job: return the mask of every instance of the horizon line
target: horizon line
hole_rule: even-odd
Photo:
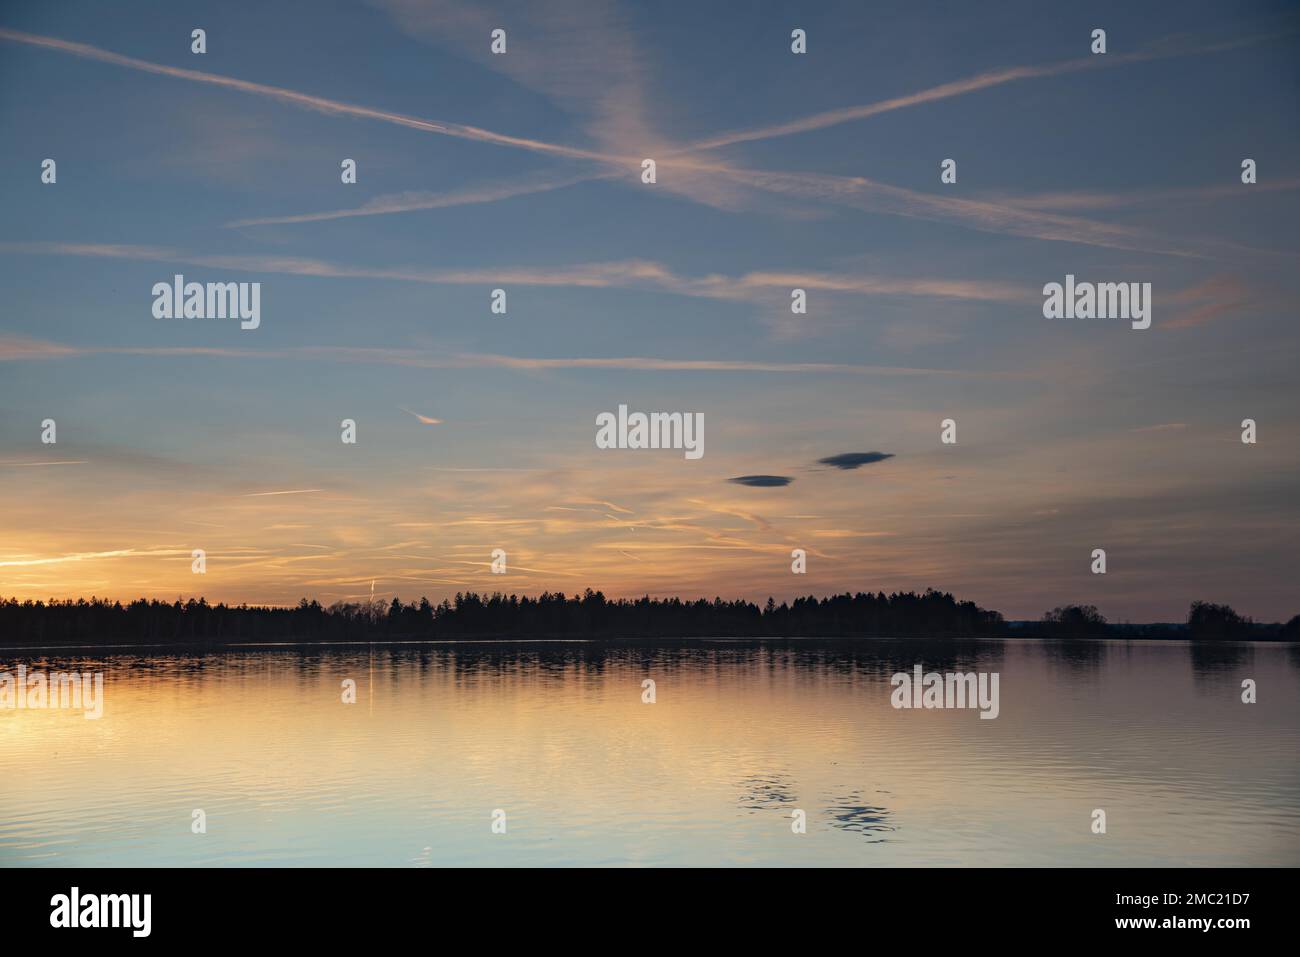
[[[391,599],[344,598],[327,604],[303,595],[296,604],[208,602],[204,595],[177,596],[174,600],[142,596],[126,599],[94,595],[75,598],[22,598],[0,595],[0,607],[29,605],[51,608],[80,604],[128,607],[138,602],[169,607],[187,607],[192,604],[238,611],[290,611],[298,609],[305,602],[327,612],[336,607],[389,608],[395,600],[402,608],[417,608],[422,600],[435,609],[452,600],[448,596],[435,603],[423,595],[405,602],[394,592]],[[599,596],[608,604],[634,604],[642,599],[657,603],[680,602],[684,605],[723,603],[727,605],[749,604],[763,613],[767,601],[775,602],[775,597],[769,593],[765,600],[742,597],[724,598],[720,595],[691,597],[675,594],[647,592],[614,596],[606,595],[603,589],[587,587],[580,591],[568,592],[547,590],[531,595],[516,592],[467,590],[455,592],[456,597],[486,599],[497,598],[539,601],[544,598],[584,601]],[[997,614],[1004,625],[1019,623],[1040,623],[1044,618],[1007,618],[998,610],[986,607],[971,599],[958,598],[953,592],[931,586],[921,590],[915,589],[885,591],[881,589],[827,592],[820,595],[809,593],[782,600],[775,608],[792,607],[794,602],[812,600],[819,603],[832,599],[883,596],[887,599],[909,596],[922,598],[932,594],[948,598],[957,604],[971,604],[980,612]],[[1105,627],[1139,627],[1159,625],[1186,626],[1187,621],[1108,621],[1103,618]],[[1063,609],[1091,609],[1100,613],[1096,605],[1084,602],[1068,602],[1043,611],[1043,615]],[[1286,620],[1260,621],[1244,615],[1244,622],[1254,626],[1283,625],[1300,617],[1298,612]],[[1236,611],[1229,603],[1210,602],[1203,599],[1191,599],[1188,603],[1189,610],[1199,604]]]

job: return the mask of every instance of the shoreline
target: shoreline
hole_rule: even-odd
[[[1143,635],[1125,636],[1066,636],[1012,634],[1004,635],[960,636],[880,635],[858,636],[753,636],[578,637],[554,635],[422,638],[407,636],[336,640],[201,641],[89,643],[22,644],[0,645],[0,654],[14,652],[85,650],[103,652],[142,649],[213,651],[244,649],[303,648],[353,648],[381,646],[502,645],[508,646],[537,644],[558,645],[671,647],[676,645],[709,644],[783,644],[787,643],[840,644],[866,642],[929,643],[1010,642],[1133,643],[1171,644],[1181,643],[1191,646],[1228,645],[1300,645],[1300,641],[1276,636],[1252,638],[1193,638],[1185,634],[1162,636]]]

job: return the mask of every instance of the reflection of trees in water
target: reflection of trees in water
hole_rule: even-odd
[[[456,687],[478,686],[501,679],[522,680],[542,686],[599,681],[613,675],[637,678],[652,678],[661,683],[681,679],[743,680],[757,676],[787,676],[816,683],[824,679],[850,679],[853,683],[886,682],[897,672],[911,673],[918,663],[926,673],[997,671],[1004,659],[1005,640],[899,638],[895,639],[711,639],[568,641],[289,644],[246,645],[235,649],[171,650],[160,653],[112,655],[41,654],[25,658],[28,668],[102,670],[140,680],[157,680],[195,687],[210,680],[273,678],[283,686],[287,682],[306,695],[314,695],[323,676],[352,677],[361,682],[382,678],[391,689],[418,684],[432,675],[449,676]]]
[[[1189,645],[1189,653],[1194,676],[1200,678],[1221,676],[1224,672],[1233,670],[1253,659],[1253,648],[1247,643],[1237,642],[1193,641]]]
[[[793,666],[801,670],[822,673],[838,673],[887,678],[898,672],[910,672],[919,663],[926,672],[971,671],[996,669],[1003,658],[1006,644],[1000,640],[938,639],[868,639],[862,640],[792,641],[772,646],[773,666]]]
[[[1077,673],[1089,673],[1097,671],[1106,659],[1110,649],[1108,642],[1091,640],[1044,641],[1041,646],[1049,662]]]
[[[396,676],[414,671],[422,674],[429,670],[450,672],[458,683],[496,676],[525,674],[540,682],[596,677],[611,671],[631,671],[660,680],[677,676],[778,674],[790,671],[808,677],[852,676],[870,679],[886,678],[920,664],[928,672],[996,670],[1004,656],[1005,643],[999,640],[851,639],[826,640],[804,639],[744,640],[681,639],[671,642],[610,641],[606,642],[454,643],[408,647],[376,644],[371,653],[376,667]],[[364,661],[368,654],[363,644],[359,657]]]

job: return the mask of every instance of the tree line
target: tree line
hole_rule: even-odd
[[[1045,613],[1035,630],[1048,637],[1073,638],[1141,637],[1174,637],[1200,640],[1300,640],[1300,615],[1294,616],[1286,624],[1261,624],[1241,615],[1228,605],[1195,600],[1190,606],[1187,621],[1179,625],[1111,623],[1092,605],[1072,605],[1057,607]]]
[[[416,602],[339,602],[327,607],[305,598],[293,607],[210,604],[202,598],[171,602],[140,599],[124,604],[99,598],[60,601],[0,600],[0,641],[63,643],[75,641],[214,642],[273,640],[347,641],[391,638],[546,637],[618,638],[741,637],[981,636],[1001,633],[1004,625],[1001,615],[937,591],[803,597],[777,605],[770,597],[764,607],[743,600],[662,598],[608,599],[602,592],[589,589],[580,595],[547,592],[535,597],[467,592],[433,605],[426,597]]]
[[[742,637],[924,637],[931,638],[1037,636],[1068,638],[1143,637],[1190,637],[1198,639],[1300,638],[1300,616],[1282,625],[1257,625],[1226,606],[1195,602],[1184,626],[1109,624],[1094,606],[1070,605],[1051,610],[1039,622],[1010,624],[998,613],[940,591],[843,594],[820,598],[809,596],[778,604],[770,597],[763,607],[744,600],[659,598],[611,599],[590,588],[580,595],[547,592],[537,597],[467,592],[441,602],[338,602],[327,607],[305,598],[291,607],[210,604],[203,598],[170,602],[140,598],[125,604],[101,598],[39,601],[0,600],[0,644],[225,643],[274,640],[301,641],[547,637],[618,639]]]

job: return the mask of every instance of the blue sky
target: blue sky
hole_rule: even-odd
[[[9,4],[0,15],[0,270],[7,293],[0,323],[0,480],[10,504],[0,542],[0,592],[23,595],[189,595],[271,602],[387,595],[440,597],[465,588],[747,596],[940,586],[1020,618],[1067,601],[1092,601],[1113,618],[1180,618],[1193,598],[1222,600],[1265,620],[1295,614],[1296,486],[1297,21],[1284,4],[1094,4],[1068,11],[1039,4],[801,4],[463,3],[379,0],[366,4]],[[261,281],[262,325],[153,319],[150,288],[178,272],[195,281]],[[1041,287],[1065,277],[1153,284],[1154,325],[1043,319]],[[618,407],[705,414],[706,455],[595,449],[595,415]],[[877,449],[894,457],[851,471],[816,466],[824,456]],[[725,481],[748,473],[792,476],[786,488],[746,488]],[[809,289],[808,315],[790,315],[792,287]],[[490,551],[513,556],[507,577],[489,574]],[[507,289],[508,315],[489,314],[489,291]],[[808,574],[790,574],[791,549],[809,550]],[[1108,549],[1108,575],[1089,574],[1094,547]],[[488,32],[507,29],[508,53],[490,55]],[[640,158],[657,158],[658,183],[640,183]],[[957,445],[939,444],[940,420],[958,421]],[[356,446],[338,441],[342,418],[358,421]],[[1239,442],[1244,417],[1260,423],[1256,446]],[[210,555],[205,578],[190,573],[193,547]],[[1239,182],[1243,157],[1258,161],[1259,183]],[[808,31],[808,54],[789,52],[794,27]],[[342,158],[358,161],[358,183],[340,183]],[[945,157],[958,160],[958,183],[939,183]],[[57,184],[40,183],[43,158],[57,159]],[[1107,30],[1107,54],[1088,52],[1095,27]],[[189,52],[193,28],[207,30],[207,54]],[[44,418],[58,422],[58,444],[39,442]]]

